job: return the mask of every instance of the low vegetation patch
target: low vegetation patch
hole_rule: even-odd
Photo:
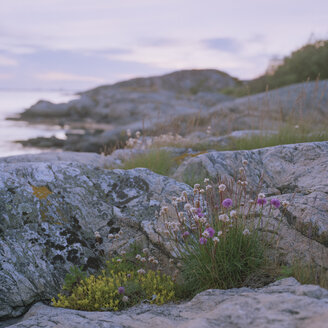
[[[156,150],[151,150],[147,152],[133,157],[125,162],[122,167],[124,169],[131,169],[140,167],[149,169],[156,173],[168,176],[170,174],[173,167],[177,165],[172,154],[168,151],[159,149],[160,150]]]

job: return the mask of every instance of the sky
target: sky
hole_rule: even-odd
[[[193,69],[212,68],[222,70],[239,79],[250,79],[263,74],[272,58],[282,58],[303,45],[311,39],[328,39],[328,0],[148,0],[0,0],[0,89],[44,89],[83,90],[103,84],[108,84],[140,76],[159,75],[182,69]]]

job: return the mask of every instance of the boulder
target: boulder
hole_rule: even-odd
[[[282,201],[290,201],[290,206],[285,210],[281,209],[275,215],[283,221],[277,225],[277,221],[271,222],[275,227],[279,226],[280,244],[282,252],[284,252],[287,259],[291,260],[296,257],[301,257],[305,259],[311,259],[328,269],[328,196],[328,142],[314,142],[308,143],[278,146],[246,151],[228,151],[220,152],[214,151],[191,158],[181,164],[174,176],[179,181],[199,181],[206,177],[216,178],[217,176],[235,178],[239,176],[238,170],[241,166],[243,158],[247,160],[246,172],[249,192],[253,192],[254,199],[256,195],[255,190],[264,192],[269,200],[274,197]]]
[[[154,255],[167,260],[168,251],[162,249],[156,233],[157,214],[162,203],[167,203],[169,197],[180,195],[183,190],[190,190],[187,186],[145,169],[123,170],[107,170],[99,168],[104,157],[90,154],[55,153],[48,154],[29,155],[2,159],[0,165],[0,318],[19,316],[38,300],[48,300],[59,292],[65,275],[71,265],[78,265],[91,272],[98,270],[107,255],[128,249],[130,244],[137,241],[153,250]],[[123,236],[117,240],[107,239],[108,234],[123,231]],[[101,234],[101,240],[96,243],[95,230]]]
[[[100,327],[135,328],[143,327],[180,328],[194,328],[198,327],[209,328],[213,327],[266,328],[320,328],[325,327],[328,316],[328,290],[312,285],[301,285],[293,278],[281,280],[261,289],[253,289],[245,288],[226,290],[207,290],[194,297],[191,301],[180,304],[169,304],[161,306],[142,304],[121,312],[86,312],[50,307],[40,303],[35,304],[24,317],[22,321],[11,326],[13,328],[56,327],[85,328],[92,327],[96,328]]]

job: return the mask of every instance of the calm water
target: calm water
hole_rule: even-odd
[[[47,100],[55,103],[66,102],[76,97],[72,93],[36,91],[4,91],[0,90],[0,157],[22,154],[29,153],[39,153],[43,150],[23,147],[19,144],[12,143],[16,140],[22,140],[41,136],[48,137],[54,135],[59,138],[65,138],[65,132],[61,127],[57,126],[50,127],[48,126],[37,125],[29,126],[26,122],[9,121],[4,119],[7,117],[11,117],[15,116],[38,101],[39,100]]]

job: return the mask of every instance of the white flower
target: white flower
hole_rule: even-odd
[[[265,198],[265,194],[263,193],[259,193],[258,195],[258,199],[264,199]]]
[[[140,260],[142,258],[140,254],[138,254],[134,257],[138,260]]]
[[[114,235],[112,234],[108,234],[108,239],[113,239],[114,237]]]
[[[155,259],[154,261],[153,259],[153,264],[157,264],[156,265],[160,262],[159,261]]]
[[[202,234],[203,237],[205,238],[209,238],[210,235],[209,235],[208,231],[204,231]]]
[[[218,237],[214,237],[213,240],[214,243],[218,243],[219,242],[219,238]]]
[[[204,181],[205,184],[208,184],[209,182],[209,178],[205,178]]]
[[[140,261],[143,263],[147,262],[146,261],[146,258],[142,257],[141,259],[140,257]]]
[[[204,189],[200,189],[199,193],[200,192],[202,194],[206,193],[205,192],[205,190]]]
[[[249,235],[250,233],[251,232],[247,229],[246,228],[243,232],[243,235]]]
[[[119,263],[123,262],[122,261],[122,259],[117,259],[116,261]]]
[[[237,217],[237,211],[233,210],[231,211],[230,212],[230,217],[235,218]]]
[[[154,256],[150,256],[148,259],[148,260],[151,264],[155,259]]]
[[[147,248],[145,248],[141,251],[145,254],[148,254],[149,253],[149,249]]]
[[[290,203],[287,201],[282,201],[282,205],[284,208],[288,207]]]
[[[130,301],[129,300],[128,296],[123,296],[122,301],[126,303],[126,302]]]
[[[97,231],[95,231],[94,234],[95,238],[101,238],[101,236],[99,232]]]
[[[186,203],[184,206],[184,210],[189,211],[192,207],[193,206],[189,203]]]
[[[141,132],[139,131],[136,132],[136,137],[139,138],[140,138],[141,134]]]
[[[226,185],[224,184],[220,184],[219,187],[218,186],[220,192],[222,192],[226,190]]]
[[[195,184],[194,187],[194,189],[199,189],[200,188],[200,184]]]
[[[223,232],[222,231],[218,231],[217,235],[220,236],[221,236]]]
[[[219,214],[219,220],[223,222],[228,222],[229,221],[229,217],[225,214],[221,214],[220,216]]]
[[[119,239],[120,235],[118,234],[116,234],[114,235],[115,239]]]
[[[246,173],[245,172],[245,169],[242,167],[239,168],[239,173],[242,174]]]
[[[206,191],[213,189],[212,188],[212,186],[211,185],[207,185],[206,187]]]
[[[143,269],[140,269],[136,271],[138,272],[136,273],[140,274],[144,274],[147,272]]]
[[[197,208],[193,207],[191,207],[190,210],[192,213],[196,213],[197,212]]]
[[[242,163],[245,167],[248,163],[249,162],[245,159],[244,160],[243,158]]]

